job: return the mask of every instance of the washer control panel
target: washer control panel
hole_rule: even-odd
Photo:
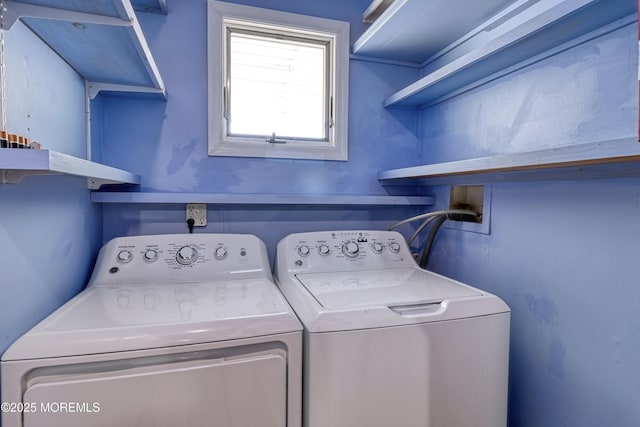
[[[195,282],[208,281],[231,275],[235,278],[266,277],[271,278],[270,267],[264,243],[254,235],[230,234],[188,234],[178,235],[136,236],[116,238],[105,244],[101,250],[89,285],[132,283]]]
[[[287,236],[279,243],[277,253],[277,261],[278,271],[306,272],[321,271],[335,271],[359,269],[364,270],[386,268],[397,268],[416,265],[402,235],[393,231],[341,231],[298,233]]]

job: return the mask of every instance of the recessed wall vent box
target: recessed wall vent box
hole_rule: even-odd
[[[480,185],[473,185],[471,186],[452,186],[450,193],[450,209],[461,209],[474,211],[478,214],[477,218],[464,215],[450,215],[451,219],[462,221],[482,223],[483,208],[484,202],[484,186]]]
[[[477,218],[463,215],[458,216],[454,215],[449,216],[450,220],[444,223],[444,227],[460,230],[486,234],[490,234],[490,224],[491,202],[492,187],[489,183],[485,185],[461,185],[451,186],[449,197],[449,209],[462,209],[474,211],[478,214]]]

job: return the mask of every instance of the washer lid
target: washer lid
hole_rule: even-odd
[[[394,306],[433,303],[438,303],[442,301],[484,295],[472,288],[416,268],[402,268],[400,269],[368,270],[362,271],[299,274],[295,276],[323,307],[331,309],[343,309],[388,306]]]
[[[4,354],[2,360],[14,360],[103,353],[240,339],[301,330],[299,322],[273,282],[263,278],[256,278],[205,283],[188,283],[165,285],[118,285],[88,288],[53,313],[16,341]]]

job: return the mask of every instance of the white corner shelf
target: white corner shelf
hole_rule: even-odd
[[[465,183],[472,184],[505,181],[574,179],[640,176],[640,144],[636,138],[618,139],[551,148],[534,151],[499,155],[488,157],[433,164],[384,171],[378,172],[378,179],[384,184],[405,184],[409,181],[426,185]]]
[[[395,0],[388,6],[389,1],[373,0],[365,12],[365,17],[373,13],[378,7],[386,7],[369,28],[354,42],[352,50],[355,55],[380,58],[391,60],[409,62],[420,64],[434,54],[483,22],[514,1],[512,0],[457,0],[454,7],[448,0]]]
[[[469,8],[461,7],[469,21],[462,25],[453,25],[443,17],[451,12],[446,0],[423,1],[419,0],[396,0],[356,42],[353,48],[355,54],[412,62],[425,66],[423,77],[385,99],[384,106],[424,107],[459,91],[467,90],[537,60],[622,27],[637,22],[637,0],[520,0],[488,19],[486,15],[494,8],[504,7],[507,2],[470,2]],[[448,37],[431,34],[432,30],[443,26],[448,27]]]
[[[140,184],[141,177],[133,173],[50,150],[38,150],[7,148],[0,148],[0,182],[4,184],[12,184],[19,183],[25,176],[38,175],[53,175],[62,174],[87,177],[90,189],[97,189],[106,184]]]
[[[143,94],[151,94],[165,98],[166,92],[163,82],[129,0],[104,0],[88,1],[66,0],[4,0],[4,12],[1,24],[3,30],[9,30],[18,18],[84,78],[87,80],[91,98],[101,91],[108,92]],[[141,1],[137,3],[154,3],[161,9],[164,1]]]
[[[152,13],[162,14],[166,15],[168,13],[166,4],[166,0],[131,0],[133,8],[137,11]]]
[[[300,205],[339,206],[429,206],[435,203],[434,198],[429,196],[386,196],[364,195],[318,195],[296,194],[229,194],[195,193],[149,192],[93,192],[91,196],[92,203],[116,203],[165,204],[201,203],[225,205]]]

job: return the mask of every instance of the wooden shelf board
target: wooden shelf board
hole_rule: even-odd
[[[22,149],[0,148],[0,170],[3,183],[19,183],[23,177],[31,175],[40,175],[63,174],[87,177],[94,183],[90,187],[95,189],[104,184],[140,184],[141,177],[130,172],[49,150],[38,150]]]
[[[640,173],[640,144],[635,137],[552,148],[528,152],[505,154],[488,157],[464,160],[382,171],[378,173],[378,179],[387,184],[396,183],[404,183],[408,180],[417,180],[428,181],[432,183],[477,182],[542,179],[583,178],[630,176]]]

